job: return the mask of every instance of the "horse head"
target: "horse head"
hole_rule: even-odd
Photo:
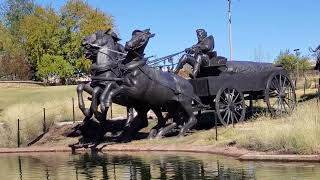
[[[155,35],[150,32],[150,29],[146,29],[144,30],[134,30],[132,33],[132,38],[127,42],[126,42],[125,46],[125,50],[129,52],[132,51],[134,51],[140,55],[143,55],[144,50],[150,38],[154,37]]]
[[[85,51],[84,52],[86,58],[91,60],[91,61],[95,62],[97,59],[98,54],[101,47],[105,46],[112,41],[114,40],[112,38],[108,33],[111,31],[109,30],[105,31],[96,31],[96,32],[85,37],[82,41],[82,47],[83,47]],[[115,44],[113,43],[115,42],[111,42],[111,45]]]

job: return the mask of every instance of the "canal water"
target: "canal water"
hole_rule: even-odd
[[[53,153],[15,154],[10,154],[0,155],[0,180],[17,180],[42,179],[63,180],[98,179],[110,179],[114,180],[133,179],[171,179],[178,180],[182,179],[186,180],[203,179],[237,180],[252,179],[272,180],[281,179],[297,180],[304,179],[308,179],[313,180],[320,179],[320,164],[314,163],[283,163],[261,162],[241,162],[229,157],[219,156],[209,154],[175,153],[143,152],[136,153],[118,152],[98,154],[87,154]]]

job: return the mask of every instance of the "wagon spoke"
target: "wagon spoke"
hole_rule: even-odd
[[[235,124],[233,123],[235,123],[233,113],[234,112],[230,111],[231,123]]]
[[[234,105],[239,105],[244,103],[241,101],[234,103]]]
[[[232,91],[231,95],[232,95],[230,99],[233,103],[235,91],[233,88]]]
[[[225,121],[225,119],[228,113],[228,111],[226,111],[222,119],[223,119],[224,123]]]
[[[289,85],[288,83],[287,85],[287,81],[289,84],[289,80],[286,78],[285,77],[285,81],[283,87],[284,88],[288,87],[286,86]]]
[[[283,100],[284,104],[285,102],[284,107],[286,103],[286,105],[287,105],[290,110],[291,110],[291,107],[288,102],[284,99]]]
[[[227,113],[228,112],[227,120],[227,124],[231,123],[230,122],[230,115],[231,113],[228,109]]]
[[[234,97],[233,103],[235,103],[235,101],[239,98],[240,94],[238,92],[235,98]]]
[[[220,109],[220,112],[225,112],[228,108],[227,106],[226,108]]]
[[[277,81],[275,83],[274,80],[273,80],[271,81],[273,86],[277,92],[277,93],[281,93],[280,92],[277,85],[278,84]]]
[[[240,120],[241,114],[239,118],[237,117],[236,113],[233,113],[234,118],[236,121],[237,122],[241,121]],[[236,111],[235,111],[233,112],[238,112]]]
[[[229,104],[225,98],[219,98],[223,100],[225,105],[228,105]],[[221,103],[223,103],[222,101]]]
[[[285,112],[287,113],[288,112],[286,106],[284,99],[283,101],[282,99],[281,103],[283,107]],[[289,105],[288,107],[290,108]]]
[[[277,99],[271,107],[272,108],[278,103],[279,99],[277,97]]]
[[[229,105],[223,104],[218,105],[221,107],[219,108],[223,107],[227,107]]]
[[[234,111],[241,117],[242,116],[238,111]]]
[[[282,82],[281,77],[282,77],[280,73],[279,84],[279,88],[283,88],[282,87],[281,82]],[[282,89],[278,89],[280,90]],[[280,92],[281,92],[282,91],[280,91]]]

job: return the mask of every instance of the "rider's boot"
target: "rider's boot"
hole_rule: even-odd
[[[194,65],[193,70],[193,71],[191,75],[191,78],[194,78],[192,79],[196,78],[198,73],[199,73],[200,69],[200,63],[198,62]]]

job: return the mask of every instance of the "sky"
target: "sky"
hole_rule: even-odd
[[[215,39],[215,49],[219,55],[229,58],[229,39],[227,6],[227,0],[131,0],[87,0],[88,4],[114,17],[116,28],[122,39],[121,43],[124,43],[131,38],[131,32],[136,29],[144,29],[148,28],[157,35],[150,40],[145,52],[147,56],[155,55],[160,57],[174,53],[183,50],[197,42],[195,30],[199,28],[203,28],[207,31],[209,35],[213,35]],[[233,0],[231,9],[232,11],[232,26],[233,60],[260,61],[272,62],[279,55],[280,51],[300,49],[301,54],[306,56],[310,54],[307,48],[317,46],[320,42],[319,20],[320,16],[320,0]],[[36,0],[36,2],[42,5],[50,5],[58,9],[67,1],[59,0]]]

